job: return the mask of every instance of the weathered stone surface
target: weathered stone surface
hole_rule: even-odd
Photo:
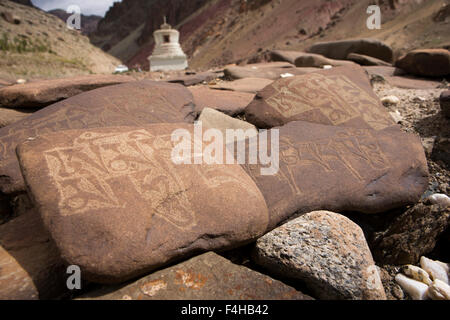
[[[373,39],[356,39],[352,40],[345,40],[329,42],[325,42],[317,43],[306,50],[311,53],[321,54],[329,58],[341,60],[345,60],[350,53],[354,53],[361,54],[380,59],[387,62],[392,62],[393,56],[393,52],[391,48],[383,42]]]
[[[171,140],[175,130],[184,129],[193,136],[193,126],[185,124],[159,124],[142,127],[122,127],[63,131],[42,136],[19,145],[17,152],[27,187],[42,217],[66,262],[80,266],[85,278],[94,282],[121,282],[146,273],[174,261],[204,251],[231,248],[248,243],[262,235],[268,227],[268,211],[263,197],[253,181],[239,165],[175,164],[173,157],[182,156],[172,149],[178,144]],[[191,154],[197,153],[192,144]]]
[[[295,65],[295,60],[300,56],[304,54],[304,52],[294,51],[278,50],[274,50],[270,52],[270,57],[272,61],[276,61],[287,62],[293,65]]]
[[[323,124],[375,129],[379,130],[394,126],[395,124],[373,91],[367,76],[361,66],[341,67],[300,76],[278,80],[258,92],[254,100],[245,110],[246,120],[260,128],[269,128],[283,125],[292,121],[300,120]]]
[[[442,112],[445,117],[450,118],[450,90],[449,90],[441,93],[439,100],[440,101],[440,105]]]
[[[440,235],[442,235],[450,225],[450,207],[439,206],[421,202],[408,210],[393,221],[386,230],[374,234],[371,244],[372,251],[376,260],[382,263],[400,265],[418,263],[420,257],[429,253],[433,250]]]
[[[37,110],[27,109],[15,109],[1,108],[0,106],[0,128],[2,128],[9,125],[19,121],[27,117],[31,114]]]
[[[230,116],[234,116],[243,113],[246,107],[248,106],[255,96],[255,94],[251,93],[223,90],[213,90],[206,86],[197,86],[188,88],[191,92],[194,98],[195,106],[195,113],[200,114],[204,108],[209,108],[214,109],[224,113]]]
[[[410,52],[396,61],[396,67],[400,68],[411,74],[421,76],[438,77],[450,75],[450,51],[445,49],[418,49]]]
[[[110,293],[96,292],[83,296],[82,299],[110,300],[239,300],[310,300],[311,298],[276,280],[242,266],[235,265],[228,260],[212,252],[209,252],[169,268],[157,272],[139,280],[119,290]]]
[[[215,129],[220,130],[224,139],[227,137],[226,130],[229,129],[238,130],[242,130],[249,134],[245,137],[253,137],[258,135],[258,131],[256,127],[249,123],[238,119],[233,118],[213,109],[205,108],[202,112],[198,120],[202,122],[203,130],[211,129]],[[226,143],[225,139],[223,142]]]
[[[40,81],[32,82],[20,85],[15,85],[0,89],[0,107],[19,108],[37,108],[44,107],[61,100],[66,99],[79,94],[83,92],[107,86],[128,82],[135,81],[133,77],[114,75],[91,75],[89,76],[83,76],[60,79]]]
[[[245,78],[229,82],[223,82],[219,84],[210,86],[210,88],[214,89],[225,90],[237,91],[241,92],[254,93],[261,90],[272,83],[274,81],[269,79],[259,78]]]
[[[347,56],[347,60],[349,60],[359,64],[363,66],[392,66],[391,64],[380,59],[379,59],[365,55],[355,53],[351,53]]]
[[[50,238],[48,233],[43,226],[39,214],[34,210],[29,210],[28,212],[7,223],[0,226],[0,300],[23,300],[48,299],[57,298],[67,290],[66,285],[66,272],[63,262],[55,245]]]
[[[360,227],[347,218],[336,213],[325,211],[316,211],[304,215],[291,221],[272,231],[259,239],[256,244],[254,257],[257,263],[278,275],[304,282],[317,298],[324,299],[344,299],[363,300],[386,299],[382,283],[363,233]]]
[[[435,89],[441,86],[441,81],[435,80],[428,78],[422,78],[414,77],[409,75],[403,70],[395,67],[379,66],[365,66],[364,69],[368,72],[371,79],[375,79],[380,76],[383,78],[381,79],[385,81],[390,85],[396,87],[407,89]]]
[[[219,77],[219,74],[214,72],[201,72],[192,75],[188,75],[172,78],[169,79],[168,82],[173,83],[179,83],[184,85],[185,86],[191,86],[202,83],[211,81]]]
[[[0,130],[0,191],[7,194],[26,190],[14,150],[18,144],[30,138],[46,133],[70,129],[93,128],[99,127],[137,125],[153,123],[165,123],[194,122],[194,106],[192,94],[183,85],[145,80],[98,89],[84,93],[60,102],[37,112],[22,120]]]
[[[340,66],[344,66],[355,65],[355,63],[351,61],[331,59],[319,54],[305,53],[296,58],[295,63],[295,67],[306,68],[321,68],[327,65],[330,65],[335,67]]]
[[[297,68],[293,65],[287,63],[279,62],[271,62],[273,63],[257,64],[251,64],[244,66],[233,66],[225,68],[224,73],[227,78],[235,80],[235,79],[256,78],[262,78],[272,80],[280,79],[282,76],[289,75],[301,75],[306,74],[320,70],[319,68]]]
[[[295,213],[303,213],[315,210],[328,210],[336,212],[349,211],[367,213],[381,213],[394,208],[416,203],[428,186],[428,170],[426,158],[420,139],[414,135],[404,133],[399,130],[376,130],[327,126],[298,121],[279,128],[279,170],[273,175],[261,175],[261,169],[269,166],[248,164],[243,166],[252,177],[262,192],[269,208],[270,218],[270,227],[274,227],[281,222],[289,218]],[[268,133],[268,155],[272,152],[271,142],[272,133]]]

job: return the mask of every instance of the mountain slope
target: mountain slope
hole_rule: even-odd
[[[48,78],[66,75],[77,75],[93,73],[112,73],[117,65],[121,63],[118,59],[111,56],[91,44],[88,38],[75,31],[69,30],[59,18],[35,8],[4,0],[0,0],[0,78],[13,80],[19,77],[34,78],[39,77]]]
[[[385,41],[400,52],[420,47],[439,47],[450,42],[449,24],[445,21],[438,22],[432,19],[444,4],[449,2],[444,0],[402,0],[378,1],[382,12],[382,30],[368,30],[365,23],[369,16],[366,12],[368,6],[377,1],[369,0],[205,0],[190,1],[190,6],[183,5],[183,1],[175,0],[123,0],[123,3],[116,3],[99,24],[99,29],[91,37],[92,41],[115,56],[125,60],[129,66],[140,65],[148,68],[147,58],[151,53],[154,45],[152,34],[162,22],[162,17],[167,14],[169,22],[181,32],[181,43],[184,50],[189,55],[190,66],[196,69],[222,65],[252,58],[270,49],[302,50],[314,42],[361,37],[371,37]]]

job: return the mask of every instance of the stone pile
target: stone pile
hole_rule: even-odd
[[[65,280],[68,264],[81,267],[83,281],[104,284],[104,290],[84,294],[80,299],[312,299],[387,299],[380,270],[374,263],[417,264],[420,257],[431,252],[448,229],[449,213],[445,195],[435,195],[426,202],[420,200],[429,184],[428,164],[420,138],[401,130],[373,90],[365,69],[355,64],[373,63],[393,77],[392,50],[381,42],[364,39],[312,46],[307,53],[273,51],[274,63],[226,67],[224,74],[235,81],[216,80],[209,74],[170,80],[179,83],[121,78],[126,82],[88,91],[40,82],[28,84],[43,90],[32,100],[24,84],[22,94],[15,85],[0,89],[0,101],[9,101],[5,107],[42,109],[31,114],[17,115],[0,130],[0,215],[0,266],[0,299],[47,299],[65,297],[68,293]],[[226,134],[231,129],[252,132],[243,143],[246,152],[254,141],[268,145],[267,155],[277,155],[273,173],[263,175],[268,163],[212,164],[195,162],[208,146],[194,125],[195,120],[202,121],[203,128]],[[344,217],[350,213],[363,219],[380,218],[393,222],[367,239],[366,226]],[[229,253],[244,246],[251,248],[246,268],[212,252]],[[434,298],[445,298],[447,290],[441,279],[425,268],[430,276],[429,293]],[[180,132],[192,138],[179,150],[173,132]],[[174,150],[189,152],[187,163],[174,162]],[[390,220],[390,210],[404,210],[394,219]],[[408,274],[425,274],[410,266]],[[16,89],[17,98],[9,98]]]

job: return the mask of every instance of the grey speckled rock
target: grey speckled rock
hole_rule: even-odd
[[[274,230],[258,240],[253,257],[257,263],[278,275],[301,281],[307,285],[317,298],[324,299],[386,299],[385,292],[363,233],[360,227],[342,215],[326,211],[315,211],[297,218]]]

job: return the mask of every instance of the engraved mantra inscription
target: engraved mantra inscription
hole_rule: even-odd
[[[152,105],[159,106],[163,108],[145,107],[146,102],[141,99],[134,99],[132,91],[126,96],[103,97],[106,107],[101,107],[101,101],[98,102],[99,107],[89,106],[88,107],[76,106],[66,102],[61,102],[58,109],[53,112],[42,117],[30,117],[19,122],[10,128],[6,128],[0,132],[5,133],[0,138],[0,160],[3,161],[13,157],[15,162],[15,149],[18,143],[24,142],[27,138],[63,130],[86,128],[92,128],[108,126],[123,126],[140,125],[148,123],[164,123],[171,118],[176,122],[181,121],[182,116],[179,110],[166,99],[163,95],[149,91],[146,94],[146,101],[152,101]]]
[[[345,131],[337,133],[335,137],[317,141],[296,143],[285,137],[280,138],[280,159],[281,163],[279,173],[277,177],[280,181],[288,183],[293,195],[303,195],[302,188],[299,186],[295,176],[298,175],[302,167],[309,167],[313,170],[321,169],[330,174],[341,169],[335,164],[341,164],[349,174],[359,181],[363,181],[365,176],[364,171],[368,169],[381,170],[389,169],[390,165],[387,159],[376,140],[367,130],[361,130],[357,129],[352,131]],[[257,168],[251,166],[247,166],[248,170],[254,178],[257,177],[256,172]]]
[[[286,118],[290,118],[311,110],[318,109],[335,125],[339,125],[357,117],[361,117],[373,128],[377,130],[383,129],[393,124],[388,114],[380,109],[378,101],[356,85],[346,77],[341,75],[337,76],[330,76],[326,77],[319,74],[311,74],[306,77],[299,77],[291,79],[280,80],[274,83],[273,87],[276,93],[266,100],[267,104],[273,108]]]
[[[186,185],[177,173],[177,168],[171,161],[170,156],[173,145],[170,135],[154,136],[144,129],[119,134],[115,133],[102,133],[88,132],[75,139],[72,147],[61,147],[48,150],[44,154],[50,176],[54,180],[60,196],[59,205],[61,214],[65,216],[83,213],[98,209],[119,208],[125,208],[127,199],[118,195],[121,191],[119,187],[129,181],[134,190],[126,190],[142,198],[152,212],[177,227],[184,230],[189,229],[197,225],[197,218],[186,192],[193,185]],[[253,190],[243,178],[231,174],[222,167],[210,166],[189,166],[188,170],[195,170],[199,179],[198,183],[202,183],[211,188],[216,188],[224,184],[230,183],[247,186],[249,190]]]

